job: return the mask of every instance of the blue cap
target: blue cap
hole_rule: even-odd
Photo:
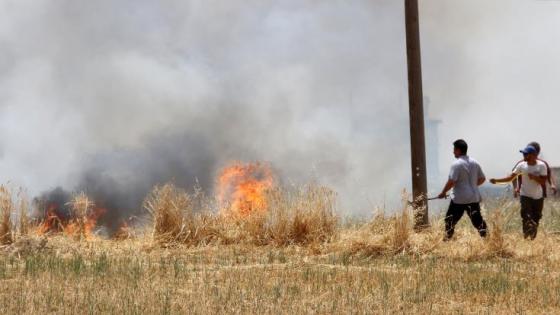
[[[530,145],[525,148],[526,149],[520,150],[520,153],[525,154],[523,155],[530,154],[536,154],[537,152],[536,148],[533,146]]]

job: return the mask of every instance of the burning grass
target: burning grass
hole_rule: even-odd
[[[80,240],[85,238],[91,235],[92,231],[95,226],[96,222],[96,215],[92,214],[94,204],[86,195],[84,192],[74,195],[70,204],[72,211],[72,219],[71,223],[64,227],[64,233],[73,236],[76,240]]]
[[[218,177],[216,201],[206,197],[198,188],[191,194],[184,190],[176,187],[171,183],[161,186],[156,186],[144,202],[144,206],[150,214],[153,222],[152,239],[160,245],[182,244],[192,246],[215,244],[240,244],[285,246],[295,244],[325,243],[335,238],[337,230],[337,219],[335,215],[335,194],[329,189],[315,185],[308,185],[304,187],[277,187],[269,165],[258,163],[242,164],[236,163],[225,168]]]
[[[35,213],[34,221],[40,223],[31,229],[33,233],[39,235],[48,235],[63,234],[73,237],[77,240],[81,240],[93,237],[99,227],[97,224],[99,219],[107,213],[107,209],[98,206],[83,192],[68,194],[59,190],[55,190],[55,198],[44,197],[35,199],[34,203],[35,207],[33,213]],[[25,210],[28,206],[26,200],[23,199],[20,204],[22,208],[20,211],[20,225],[23,225],[20,230],[21,234],[25,235],[29,232],[29,220]],[[22,227],[27,225],[27,229]]]
[[[246,213],[242,216],[232,215],[229,210],[218,212],[211,210],[210,201],[201,201],[200,191],[191,194],[170,184],[155,187],[145,202],[145,207],[152,216],[153,226],[152,238],[159,244],[169,245],[174,243],[192,246],[215,244],[233,244],[271,245],[284,246],[294,244],[322,243],[333,239],[336,235],[337,219],[334,212],[335,201],[333,192],[323,187],[309,186],[299,188],[285,189],[278,188],[262,192],[262,199],[258,199],[260,204],[266,201],[267,207],[252,213]],[[207,205],[197,209],[195,205]]]

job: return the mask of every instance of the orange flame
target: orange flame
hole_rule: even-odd
[[[88,238],[92,236],[97,224],[98,219],[105,214],[107,210],[103,208],[95,208],[87,214],[85,219],[84,226],[84,235]],[[64,234],[69,235],[75,235],[81,231],[79,231],[80,227],[79,222],[76,220],[80,220],[80,218],[75,218],[72,222],[65,226],[63,230]]]
[[[57,213],[58,209],[58,205],[56,203],[52,203],[47,206],[45,212],[45,216],[44,220],[39,227],[38,233],[42,235],[51,232],[60,232],[63,228],[63,220]]]
[[[217,193],[219,205],[221,210],[224,215],[231,215],[237,217],[245,217],[255,213],[261,213],[266,212],[268,206],[266,198],[266,191],[274,186],[274,178],[272,170],[268,165],[259,162],[245,164],[239,163],[235,163],[223,169],[218,179],[217,188]]]
[[[43,235],[49,233],[63,233],[66,235],[75,235],[80,232],[80,225],[78,221],[81,218],[66,218],[59,214],[59,206],[55,203],[50,203],[46,209],[45,214],[45,218],[38,228],[36,233]],[[95,208],[88,212],[85,218],[84,227],[84,235],[88,237],[92,236],[97,225],[97,221],[108,211],[103,208]]]
[[[112,238],[116,240],[124,240],[132,238],[134,234],[132,229],[127,222],[128,221],[123,221],[117,231],[113,236]]]

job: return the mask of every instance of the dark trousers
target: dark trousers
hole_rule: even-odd
[[[466,211],[473,225],[478,231],[481,237],[486,237],[487,233],[487,225],[483,218],[481,214],[480,207],[480,203],[462,204],[457,204],[451,201],[445,219],[446,238],[449,239],[453,236],[455,226],[459,221],[463,215],[465,211]]]
[[[520,200],[521,204],[521,214],[523,227],[523,231],[524,237],[532,240],[536,237],[540,219],[542,218],[542,213],[544,202],[544,198],[538,199],[533,199],[529,197],[521,196]]]

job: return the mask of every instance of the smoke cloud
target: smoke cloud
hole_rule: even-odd
[[[403,3],[395,0],[361,1],[140,1],[0,0],[0,178],[28,188],[33,195],[60,185],[74,191],[83,189],[112,208],[126,209],[126,215],[139,213],[141,200],[154,184],[172,180],[186,188],[197,183],[211,192],[217,171],[229,161],[268,160],[286,183],[316,180],[338,190],[344,213],[369,214],[376,205],[399,203],[399,190],[408,185],[410,174],[406,66]],[[558,112],[556,83],[560,72],[560,44],[554,31],[560,27],[560,1],[435,1],[421,1],[421,28],[425,95],[430,98],[428,116],[441,120],[438,143],[429,140],[440,163],[428,171],[444,177],[453,156],[448,152],[454,139],[465,138],[471,146],[471,154],[479,160],[488,175],[503,175],[518,158],[516,150],[533,139],[541,142],[545,156],[552,164],[560,158],[560,148],[554,146],[557,135],[553,127]],[[441,182],[430,182],[431,190],[440,189]]]

